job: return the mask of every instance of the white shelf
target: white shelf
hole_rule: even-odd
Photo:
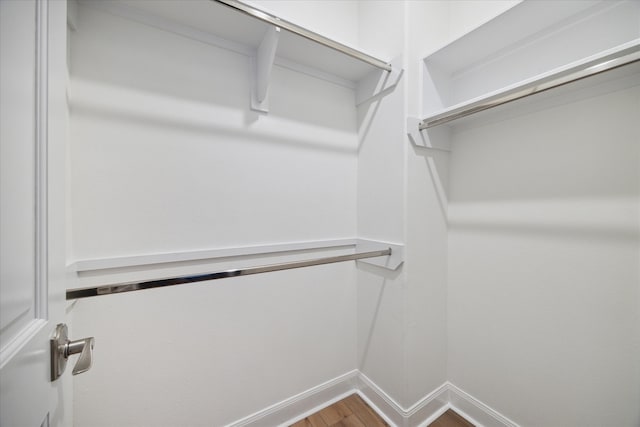
[[[214,262],[212,261],[254,258],[264,258],[270,256],[281,256],[325,250],[337,250],[354,249],[359,252],[372,251],[384,249],[391,247],[393,251],[392,255],[384,259],[372,259],[359,261],[395,270],[404,262],[404,245],[387,242],[352,238],[350,239],[328,240],[283,243],[253,246],[167,253],[145,254],[94,259],[84,259],[74,261],[67,266],[68,271],[79,273],[85,273],[89,272],[95,274],[101,271],[124,269],[135,267],[145,267],[204,261]]]
[[[97,7],[115,14],[170,31],[207,42],[247,55],[253,55],[262,42],[266,33],[274,26],[245,14],[214,0],[165,1],[153,0],[115,0],[99,2],[80,0],[81,4],[93,7]],[[349,82],[357,82],[379,68],[283,29],[278,43],[277,56],[284,62],[290,61],[301,66],[334,76]],[[355,49],[363,55],[373,56],[365,52]]]
[[[276,65],[326,80],[356,90],[355,104],[359,105],[397,84],[402,74],[402,69],[397,63],[380,59],[360,50],[328,38],[236,0],[191,0],[187,1],[139,0],[74,0],[83,6],[94,8],[146,25],[239,53],[252,58],[253,68],[251,86],[251,109],[262,112],[269,112],[268,89],[272,67]],[[75,29],[76,9],[71,2],[69,18],[70,28]],[[272,23],[279,22],[279,27]]]
[[[527,97],[532,96],[540,97],[542,93],[552,89],[556,89],[566,85],[573,85],[569,89],[592,87],[606,82],[634,75],[638,78],[625,80],[640,85],[640,39],[639,39],[565,66],[503,88],[499,90],[444,109],[440,113],[425,117],[420,125],[421,130],[464,118],[486,110],[503,106],[508,103],[516,101],[521,102]],[[589,79],[589,82],[582,82],[581,79]]]
[[[588,2],[566,1],[548,2],[524,1],[480,27],[438,50],[424,59],[422,88],[423,100],[423,123],[459,113],[484,110],[494,102],[519,91],[534,90],[554,80],[593,66],[618,55],[636,55],[640,49],[640,1],[592,1]],[[619,79],[636,84],[638,79],[626,78],[630,75],[639,75],[636,63],[579,82],[575,87],[583,88],[613,79]],[[494,109],[503,112],[516,103]],[[564,88],[551,91],[555,94],[569,89],[560,84]],[[430,146],[429,142],[421,141],[418,145]],[[529,98],[540,99],[540,94]],[[417,120],[412,119],[412,127]]]

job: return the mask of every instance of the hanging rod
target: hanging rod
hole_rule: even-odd
[[[92,287],[73,289],[66,290],[66,299],[68,300],[98,296],[156,288],[205,281],[264,273],[326,264],[392,255],[392,248],[387,249],[353,254],[313,259],[245,268],[241,269],[234,269],[211,273],[167,278],[138,282],[130,282],[121,284],[103,285]]]
[[[391,64],[357,50],[328,38],[290,22],[239,1],[235,0],[212,0],[242,12],[252,17],[284,29],[315,42],[335,50],[383,70],[391,72],[392,68]]]
[[[420,131],[443,124],[489,109],[524,98],[608,71],[636,62],[640,61],[640,53],[638,45],[636,45],[617,52],[580,64],[549,76],[540,78],[526,84],[496,95],[429,117],[421,121],[418,127]]]

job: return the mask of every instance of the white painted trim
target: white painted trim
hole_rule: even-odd
[[[444,414],[447,410],[452,409],[453,409],[450,404],[446,404],[446,405],[442,407],[438,410],[432,414],[420,424],[419,425],[418,427],[427,427],[432,423],[438,418]]]
[[[378,412],[391,426],[404,427],[405,421],[405,411],[403,407],[362,372],[360,372],[358,378],[358,388],[361,395],[371,406],[376,408]]]
[[[39,0],[36,3],[36,36],[35,115],[35,229],[35,307],[34,316],[38,319],[48,319],[48,180],[48,135],[49,131],[48,122],[48,105],[49,57],[48,42],[49,38],[48,23],[49,19],[48,2]]]
[[[292,418],[285,422],[280,424],[278,427],[287,427],[313,414],[318,412],[327,407],[339,401],[344,399],[353,394],[357,394],[358,392],[356,389],[352,388],[347,391],[333,398],[328,401],[324,402],[305,412],[299,415]]]
[[[359,373],[356,369],[335,378],[264,409],[237,421],[230,423],[225,427],[247,427],[272,426],[286,426],[339,400],[347,396],[356,392],[354,387],[355,381]]]
[[[519,427],[519,425],[505,416],[451,383],[447,383],[449,394],[449,402],[452,408],[462,416],[474,424],[479,427]]]
[[[393,425],[400,427],[410,427],[425,426],[434,420],[445,411],[449,407],[448,396],[448,383],[444,383],[440,386],[408,408],[403,407],[365,375],[360,372],[359,379],[360,383],[359,386],[360,392],[367,397],[367,401],[372,403],[376,407],[378,411],[387,421],[391,420]]]
[[[388,411],[386,412],[380,409],[380,407],[372,400],[362,390],[358,390],[357,393],[372,409],[392,427],[398,427],[398,424],[391,419],[388,414]]]
[[[353,370],[294,396],[225,426],[232,427],[288,426],[352,394],[357,394],[392,427],[426,427],[450,408],[477,427],[520,427],[516,423],[449,382],[445,382],[407,409],[401,405],[364,374],[358,370]]]
[[[444,383],[406,410],[407,427],[411,427],[426,426],[447,410],[449,406],[448,395],[448,384]]]
[[[298,242],[264,245],[202,250],[136,255],[131,256],[76,260],[70,263],[67,267],[70,271],[81,272],[117,268],[158,264],[177,262],[205,260],[209,259],[270,254],[318,249],[348,247],[355,247],[358,239],[344,239]]]

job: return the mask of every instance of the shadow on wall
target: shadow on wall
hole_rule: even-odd
[[[159,99],[170,99],[180,103],[230,109],[244,114],[244,121],[236,124],[246,128],[254,127],[265,115],[250,110],[251,60],[247,56],[182,36],[121,18],[91,7],[80,5],[81,17],[78,30],[70,33],[70,74],[73,79],[100,83],[124,93],[133,91],[155,95]],[[285,121],[278,126],[301,123],[316,128],[324,128],[347,133],[356,133],[356,118],[353,89],[276,66],[273,71],[270,87],[270,117]],[[155,110],[153,102],[142,105],[143,109]],[[174,114],[181,116],[180,110],[174,105]],[[112,92],[106,99],[113,98],[119,92]],[[115,99],[123,105],[127,99]],[[104,97],[96,102],[105,102]],[[217,121],[212,115],[209,120]]]
[[[415,156],[423,157],[426,165],[426,169],[429,175],[426,178],[432,183],[433,191],[437,198],[442,219],[445,223],[448,222],[449,190],[449,152],[437,149],[426,148],[418,146],[412,144]]]
[[[310,149],[348,154],[356,152],[355,137],[352,133],[314,127],[314,132],[302,125],[298,126],[300,132],[289,132],[290,127],[284,128],[273,126],[259,130],[251,130],[249,125],[241,125],[242,120],[248,120],[248,116],[259,114],[251,111],[242,112],[214,105],[174,98],[154,93],[145,93],[138,90],[132,91],[100,84],[75,82],[73,86],[71,106],[72,114],[78,116],[83,115],[97,121],[110,122],[111,128],[115,125],[134,127],[143,131],[151,129],[155,131],[163,129],[167,132],[177,131],[203,136],[212,135],[231,138],[238,141],[265,142],[280,145],[293,150],[306,150]],[[115,95],[110,102],[102,95],[107,92]]]
[[[366,299],[366,307],[363,307],[364,302],[362,296],[359,300],[359,316],[367,317],[361,319],[363,325],[367,325],[365,330],[358,331],[358,336],[363,337],[364,341],[360,343],[359,353],[358,368],[362,370],[367,364],[370,351],[375,335],[381,333],[380,329],[381,323],[388,327],[389,322],[381,319],[381,317],[398,315],[393,308],[395,303],[393,294],[389,292],[389,287],[394,286],[397,281],[402,275],[402,266],[394,271],[362,263],[357,264],[359,270],[368,273],[368,279],[365,285],[368,291],[368,295]],[[402,332],[399,326],[398,335]]]
[[[362,102],[363,103],[357,105],[358,109],[357,122],[357,127],[359,130],[359,141],[358,152],[369,135],[379,110],[383,102],[387,96],[391,96],[400,85],[401,80],[405,74],[402,70],[400,74],[397,78],[396,83]],[[391,73],[381,72],[381,79],[378,86],[382,87],[393,77]],[[388,129],[393,129],[393,127],[389,125]]]
[[[577,100],[528,114],[457,129],[452,134],[449,204],[448,295],[449,380],[521,425],[636,425],[640,399],[638,301],[640,277],[640,123],[636,117],[640,107],[640,85],[629,89]]]
[[[631,91],[617,92],[560,106],[488,125],[454,131],[451,171],[452,182],[449,210],[450,224],[453,228],[503,230],[507,232],[544,233],[553,236],[563,235],[631,240],[638,239],[638,198],[640,194],[640,148],[637,143],[640,133],[635,116],[639,107],[639,93],[637,89]]]

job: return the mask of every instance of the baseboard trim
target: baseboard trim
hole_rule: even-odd
[[[393,427],[404,427],[404,410],[400,404],[396,402],[393,398],[386,393],[364,374],[360,371],[357,380],[357,386],[360,396],[380,415],[385,419],[385,421]]]
[[[352,394],[356,393],[392,427],[426,427],[447,410],[452,409],[477,427],[519,427],[516,423],[451,383],[447,381],[407,409],[403,407],[362,372],[353,370],[326,382],[225,426],[230,427],[288,426]]]
[[[439,417],[448,407],[448,392],[447,383],[443,384],[408,408],[404,408],[363,373],[359,373],[358,378],[358,382],[360,394],[366,398],[367,403],[371,402],[383,418],[392,425],[398,427],[416,427],[426,425],[437,418],[436,413]]]
[[[497,411],[472,396],[451,383],[448,383],[449,396],[448,397],[451,408],[476,426],[485,427],[520,427],[516,423]]]
[[[353,370],[326,382],[273,405],[241,419],[229,424],[224,427],[250,427],[277,426],[289,425],[347,396],[356,392],[355,384],[359,371]]]

